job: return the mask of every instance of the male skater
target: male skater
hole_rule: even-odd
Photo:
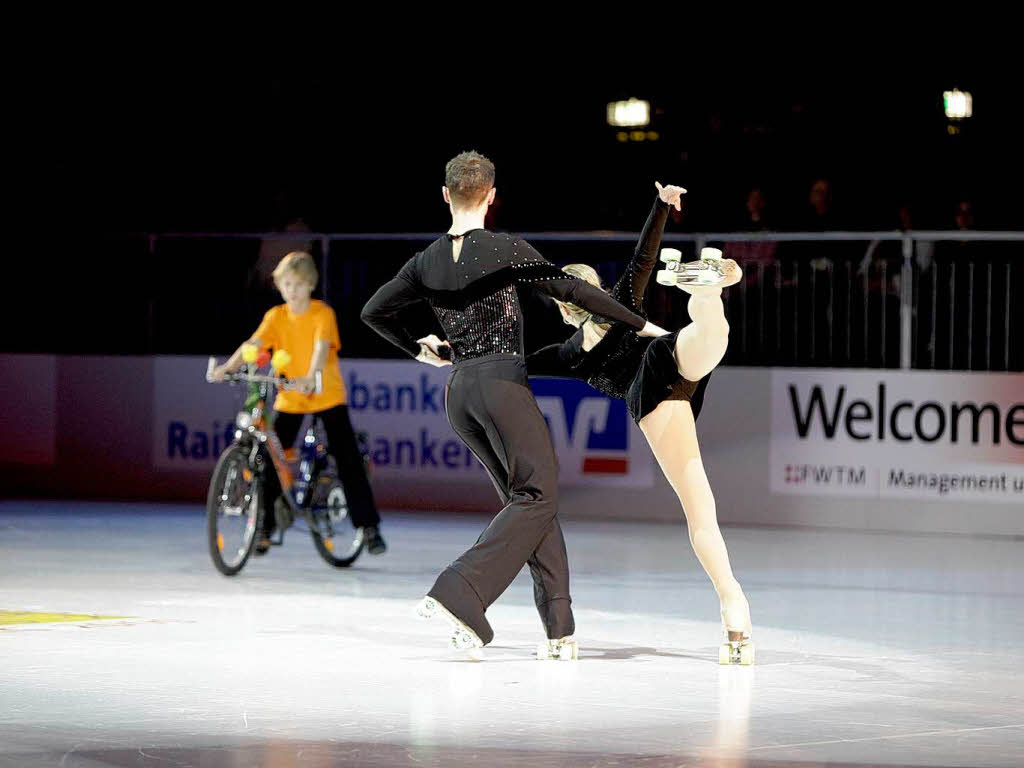
[[[557,517],[557,461],[545,421],[528,386],[523,344],[523,317],[515,286],[526,282],[553,297],[627,325],[644,335],[657,336],[665,333],[585,281],[562,273],[522,239],[484,229],[485,216],[495,197],[493,163],[476,152],[464,152],[447,163],[443,196],[453,216],[449,232],[409,260],[394,278],[379,289],[362,310],[362,319],[384,337],[423,362],[444,366],[449,353],[455,365],[446,389],[446,407],[450,425],[485,467],[506,504],[481,535],[476,544],[443,571],[418,609],[422,616],[442,613],[454,626],[453,646],[473,652],[494,639],[484,611],[498,598],[528,561],[535,584],[535,600],[548,637],[556,646],[574,633],[565,545]],[[410,304],[425,300],[430,304],[447,336],[446,344],[433,339],[415,340],[397,315]]]

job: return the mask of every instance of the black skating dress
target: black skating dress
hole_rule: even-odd
[[[630,327],[614,322],[599,342],[589,351],[582,350],[583,332],[582,327],[565,342],[544,347],[527,356],[527,369],[531,376],[549,376],[581,379],[608,396],[625,400],[631,415],[637,423],[665,400],[689,400],[695,419],[699,415],[710,374],[695,382],[684,379],[680,374],[674,358],[674,349],[679,330],[658,338],[639,337]],[[658,253],[668,214],[668,205],[658,197],[654,204],[629,265],[610,292],[612,298],[647,320],[643,299],[652,271],[657,263]],[[604,317],[594,317],[597,322],[605,321]]]

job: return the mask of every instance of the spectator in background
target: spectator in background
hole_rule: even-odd
[[[767,359],[763,341],[770,334],[779,332],[774,326],[766,326],[766,316],[772,301],[777,298],[777,292],[772,287],[782,280],[776,253],[778,246],[776,241],[727,242],[723,247],[724,256],[743,265],[743,276],[739,291],[728,297],[728,308],[733,312],[734,302],[741,302],[744,321],[747,325],[740,337],[740,348],[749,362],[760,362]],[[767,198],[762,187],[756,184],[748,190],[745,203],[744,214],[737,229],[749,232],[763,232],[769,230]],[[745,343],[747,335],[760,341],[748,348]]]
[[[962,231],[973,230],[975,227],[974,209],[971,201],[967,199],[962,199],[956,203],[954,219],[956,229]]]
[[[775,257],[777,242],[752,241],[750,242],[731,242],[726,244],[723,250],[726,256],[744,265],[745,281],[748,284],[759,282],[763,277],[764,271],[778,262]],[[767,218],[767,200],[762,187],[754,186],[748,190],[743,217],[737,230],[751,232],[762,232],[770,229]]]
[[[797,325],[800,334],[793,340],[792,362],[799,365],[836,364],[834,349],[830,354],[828,344],[837,326],[836,321],[833,286],[838,278],[848,281],[855,260],[861,253],[845,243],[823,240],[786,243],[777,255],[785,264],[781,265],[783,288],[782,303],[789,307],[793,318],[803,318]],[[809,189],[806,206],[796,222],[799,231],[824,233],[838,228],[833,199],[833,183],[825,176],[814,177]]]
[[[760,186],[753,186],[748,193],[745,206],[746,214],[740,229],[744,231],[763,231],[769,229],[766,218],[767,203],[763,190]]]
[[[824,177],[819,177],[813,181],[808,194],[808,203],[799,227],[804,231],[826,231],[838,229],[837,225],[833,200],[833,186],[831,181]]]
[[[274,291],[273,272],[284,256],[291,252],[311,252],[313,248],[313,240],[300,238],[277,238],[269,236],[261,240],[258,256],[250,272],[250,283],[259,290],[269,292]],[[288,234],[302,234],[312,232],[301,217],[296,216],[287,221],[283,226],[275,227],[273,231]]]
[[[964,240],[939,241],[935,248],[934,290],[936,299],[934,336],[936,340],[932,361],[934,367],[964,370],[975,369],[984,357],[986,341],[984,337],[985,313],[988,307],[987,285],[983,286],[980,278],[981,270],[986,267],[995,251],[991,244]],[[951,225],[955,231],[969,231],[975,228],[975,211],[972,201],[966,197],[959,197],[953,208]],[[972,287],[972,276],[976,282]]]
[[[928,361],[934,360],[934,345],[932,339],[933,292],[935,277],[934,261],[935,245],[933,241],[914,240],[912,244],[913,250],[913,261],[912,265],[914,272],[913,331],[912,366],[917,367],[926,367]],[[905,200],[898,210],[899,230],[904,233],[913,233],[916,218],[913,206]],[[890,261],[902,267],[902,242],[891,243],[889,250],[893,254]],[[898,293],[901,285],[898,279],[893,289]]]
[[[250,268],[246,280],[246,296],[247,314],[251,325],[258,324],[269,307],[278,303],[278,293],[273,275],[275,270],[287,254],[294,252],[314,253],[314,240],[302,238],[277,238],[270,236],[261,239],[257,258]],[[273,217],[270,229],[271,233],[299,234],[310,233],[310,228],[298,212],[294,203],[287,192],[280,192],[275,200]]]
[[[853,281],[856,286],[866,292],[866,316],[861,315],[859,326],[867,328],[870,340],[863,351],[863,359],[866,364],[881,367],[891,367],[898,364],[901,344],[900,316],[903,258],[903,242],[899,240],[876,240],[869,241],[857,266]],[[912,211],[910,203],[904,202],[896,212],[895,228],[905,233],[913,228]],[[918,247],[923,246],[929,265],[931,260],[931,243],[917,243]],[[915,310],[924,301],[920,296],[915,304]],[[922,256],[920,250],[917,254],[919,260]]]
[[[808,196],[808,204],[799,228],[803,231],[812,232],[821,232],[834,231],[841,228],[834,207],[832,182],[827,177],[818,177],[812,182]],[[837,263],[855,258],[859,254],[840,242],[823,242],[814,244],[808,250],[807,257],[814,270],[823,271],[834,268]]]
[[[914,263],[917,269],[923,272],[928,270],[933,263],[935,242],[931,241],[921,241],[915,240],[913,244],[914,254]],[[912,205],[908,202],[903,202],[898,211],[899,230],[904,233],[911,233],[915,226],[915,216]]]

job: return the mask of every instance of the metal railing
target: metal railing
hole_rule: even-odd
[[[723,294],[733,331],[726,364],[839,366],[992,370],[1024,370],[1024,311],[1011,302],[1024,288],[1024,232],[929,231],[925,232],[727,233],[665,234],[665,244],[690,244],[695,255],[704,245],[717,245],[746,269],[743,282]],[[336,308],[348,354],[364,356],[390,355],[393,351],[358,322],[359,309],[376,288],[395,273],[414,252],[437,237],[437,233],[170,233],[145,237],[153,260],[194,260],[209,265],[211,255],[232,253],[214,277],[213,322],[225,332],[224,349],[251,332],[263,309],[278,300],[266,284],[267,264],[256,280],[242,281],[240,274],[267,261],[268,243],[282,251],[295,248],[312,250],[321,268],[320,294]],[[607,283],[615,279],[632,252],[637,234],[618,232],[528,232],[520,234],[556,264],[580,261],[594,265]],[[653,320],[674,328],[686,323],[685,294],[651,285],[647,308]],[[164,317],[173,310],[162,297],[154,297],[149,306],[149,352],[195,351],[169,348],[161,330]],[[553,314],[550,327],[535,335],[543,342],[565,331]],[[433,323],[428,312],[416,322]]]

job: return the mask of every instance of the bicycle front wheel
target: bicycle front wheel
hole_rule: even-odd
[[[207,530],[210,556],[216,568],[224,575],[234,576],[242,569],[253,552],[263,513],[262,504],[262,489],[260,479],[255,470],[249,466],[249,451],[243,446],[236,444],[227,448],[220,456],[212,477],[207,498]]]

